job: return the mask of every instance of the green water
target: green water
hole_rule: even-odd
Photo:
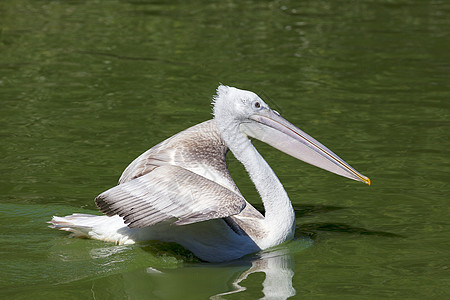
[[[18,1],[0,1],[0,298],[41,299],[206,299],[218,294],[225,299],[254,299],[262,297],[344,299],[442,299],[450,297],[449,215],[450,7],[449,1],[188,1]],[[311,167],[261,143],[254,142],[284,184],[297,213],[296,240],[271,251],[260,253],[229,264],[217,265],[200,263],[176,246],[152,244],[121,246],[96,241],[69,238],[65,233],[46,228],[51,216],[79,212],[96,213],[93,197],[114,185],[124,168],[142,152],[175,133],[211,117],[210,101],[219,82],[256,92],[287,119],[319,140],[373,181],[371,187]],[[250,203],[261,204],[241,165],[229,154],[231,174]]]

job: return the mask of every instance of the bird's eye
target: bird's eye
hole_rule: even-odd
[[[254,103],[253,101],[253,107],[256,109],[260,109],[261,107],[261,105],[259,101],[255,101]]]

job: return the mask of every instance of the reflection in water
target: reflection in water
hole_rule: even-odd
[[[239,294],[249,298],[255,298],[255,295],[264,295],[262,299],[285,299],[297,294],[293,286],[294,266],[294,255],[312,245],[312,239],[296,239],[292,241],[271,249],[230,262],[217,264],[205,263],[164,264],[164,260],[171,259],[171,256],[159,256],[159,262],[147,262],[146,266],[127,272],[123,270],[114,274],[94,280],[89,288],[97,299],[105,298],[112,293],[118,298],[128,298],[132,299],[141,298],[145,294],[147,298],[156,299],[227,299],[229,295]],[[259,273],[265,275],[261,285],[259,281],[261,277],[248,275]],[[105,250],[90,252],[97,255],[106,254]],[[116,254],[109,252],[111,262],[115,261]],[[105,268],[114,268],[114,263],[105,263]],[[109,294],[105,294],[105,286],[108,286]]]
[[[232,283],[234,290],[218,294],[214,296],[210,297],[210,299],[223,299],[223,296],[245,291],[247,289],[239,284],[253,273],[262,272],[265,274],[265,278],[263,282],[263,291],[264,297],[261,299],[286,299],[297,294],[292,284],[294,262],[293,256],[288,248],[282,247],[284,248],[276,249],[269,251],[264,251],[258,254],[259,258],[253,261],[251,267],[247,270],[241,273],[239,277]]]

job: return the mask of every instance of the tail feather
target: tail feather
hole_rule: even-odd
[[[47,223],[52,224],[48,227],[52,228],[72,232],[78,237],[89,237],[89,231],[92,230],[96,220],[100,216],[85,214],[74,214],[67,216],[63,217],[53,216],[52,220]]]
[[[52,220],[48,222],[50,228],[58,229],[65,231],[72,232],[75,237],[88,238],[112,242],[119,244],[130,244],[134,242],[129,236],[118,232],[121,228],[126,227],[121,217],[115,216],[110,217],[105,215],[101,216],[86,214],[79,214],[75,213],[64,217],[53,216]]]

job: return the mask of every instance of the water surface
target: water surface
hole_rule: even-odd
[[[253,299],[265,296],[304,298],[449,298],[449,164],[450,35],[450,5],[445,1],[209,1],[46,1],[18,1],[0,2],[0,269],[1,298],[158,299],[205,299],[216,296],[228,299]],[[122,171],[135,157],[157,143],[190,126],[211,118],[210,100],[219,82],[256,92],[287,119],[319,140],[373,181],[370,187],[309,166],[259,142],[254,142],[283,183],[297,212],[296,240],[271,251],[256,254],[233,263],[217,265],[202,263],[175,245],[152,244],[121,246],[91,240],[71,239],[66,234],[45,227],[51,216],[75,212],[98,213],[92,198],[115,184]],[[229,154],[230,172],[248,201],[261,208],[258,196],[240,164]]]

